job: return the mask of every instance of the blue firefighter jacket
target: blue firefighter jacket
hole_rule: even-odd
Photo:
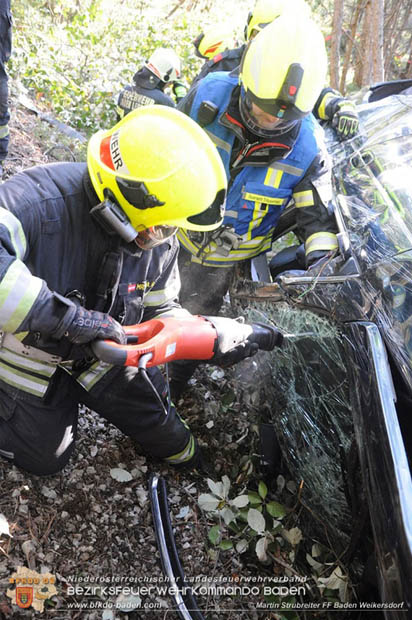
[[[229,246],[216,234],[209,235],[207,243],[187,231],[178,231],[179,242],[192,254],[194,261],[209,265],[227,267],[238,261],[253,257],[270,250],[273,231],[286,204],[293,198],[297,207],[323,211],[323,217],[319,219],[319,229],[312,221],[306,236],[306,253],[318,249],[336,249],[336,238],[330,227],[325,230],[323,226],[326,205],[319,199],[318,193],[311,185],[299,186],[323,146],[323,132],[311,114],[302,120],[297,138],[292,148],[283,150],[283,157],[272,160],[268,157],[262,163],[249,165],[246,158],[240,171],[232,178],[233,163],[231,159],[236,134],[227,118],[227,110],[234,89],[238,83],[237,77],[225,72],[216,72],[208,75],[198,83],[189,113],[194,120],[198,120],[199,109],[203,101],[211,102],[219,108],[214,120],[204,128],[215,144],[224,164],[229,182],[224,222],[220,234],[229,238],[228,231],[232,236]],[[254,148],[264,151],[266,146],[269,155],[276,142],[261,141]],[[281,135],[278,147],[283,147]]]

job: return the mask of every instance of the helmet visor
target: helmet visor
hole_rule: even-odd
[[[143,250],[149,250],[163,243],[172,237],[177,231],[177,227],[171,226],[160,225],[151,227],[139,232],[135,240],[136,244]]]
[[[241,94],[240,99],[240,113],[243,121],[247,128],[255,135],[269,139],[276,137],[285,133],[292,129],[299,121],[297,119],[291,120],[283,120],[264,111],[251,101],[247,94]]]

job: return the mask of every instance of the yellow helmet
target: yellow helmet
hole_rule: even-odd
[[[87,165],[93,186],[100,200],[108,199],[118,205],[127,216],[133,229],[138,232],[155,227],[182,227],[190,230],[207,231],[216,229],[222,222],[227,183],[225,171],[220,157],[213,143],[204,131],[192,119],[176,109],[160,105],[150,105],[133,110],[111,129],[98,132],[91,137],[88,144]]]
[[[245,29],[245,39],[248,41],[270,23],[277,18],[289,10],[293,15],[310,17],[310,8],[304,0],[258,0],[252,12],[249,12]]]
[[[235,46],[234,43],[233,31],[229,26],[223,25],[215,25],[200,34],[193,42],[196,49],[196,55],[205,59],[210,59],[222,52]]]
[[[253,134],[268,138],[284,133],[312,110],[326,79],[327,59],[323,36],[319,28],[311,19],[293,16],[288,12],[276,19],[249,42],[241,62],[239,80],[241,85],[240,110],[243,121]]]

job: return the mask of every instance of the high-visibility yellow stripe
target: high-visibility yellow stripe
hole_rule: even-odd
[[[305,245],[305,251],[306,255],[313,251],[322,250],[328,251],[329,250],[334,250],[338,248],[338,243],[336,235],[337,234],[325,232],[319,232],[313,234],[306,240]]]
[[[178,296],[180,288],[180,282],[178,278],[165,289],[161,290],[150,291],[144,295],[143,300],[144,306],[148,307],[161,305],[165,303],[170,300],[174,300]]]
[[[13,368],[0,361],[0,379],[6,383],[21,390],[35,395],[40,397],[44,396],[49,386],[49,382],[40,378],[32,377],[26,373]]]
[[[198,256],[201,246],[195,245],[189,238],[182,229],[178,234],[179,240],[181,244],[192,256],[191,260],[195,263],[220,267],[228,267],[241,260],[251,258],[269,250],[272,244],[272,236],[271,231],[263,236],[257,236],[250,240],[246,235],[242,237],[240,246],[236,249],[231,249],[227,257],[218,253],[218,247],[214,241],[211,241],[207,247],[203,248],[201,254]]]
[[[41,279],[33,276],[24,264],[16,259],[10,266],[2,280],[0,288],[0,325],[4,331],[12,333],[16,331],[31,309],[41,289],[43,283]]]
[[[90,368],[76,378],[77,382],[81,384],[89,392],[95,384],[110,370],[113,368],[113,365],[104,362],[98,361],[93,364]]]
[[[3,346],[0,350],[0,358],[9,363],[22,368],[24,370],[30,372],[30,371],[50,378],[54,373],[56,369],[56,364],[54,364],[38,360],[18,354]]]
[[[3,225],[8,231],[10,235],[11,241],[16,253],[16,258],[23,259],[27,248],[27,244],[24,232],[21,223],[11,212],[0,206],[0,225]]]
[[[314,198],[312,190],[308,190],[304,191],[293,193],[293,198],[295,202],[296,207],[301,208],[299,207],[313,206],[314,204]]]
[[[0,139],[4,138],[9,135],[9,129],[8,125],[2,125],[4,126],[0,126]]]
[[[318,107],[318,114],[320,119],[324,120],[328,120],[329,118],[326,113],[325,109],[327,104],[333,99],[337,97],[338,93],[334,92],[328,92],[323,98],[320,105]]]
[[[184,449],[180,452],[174,455],[165,458],[166,461],[171,464],[176,464],[183,463],[189,461],[193,457],[195,450],[195,442],[192,434],[190,438]]]
[[[275,188],[279,188],[282,178],[283,174],[283,170],[278,167],[269,167],[264,180],[264,185],[271,186]]]

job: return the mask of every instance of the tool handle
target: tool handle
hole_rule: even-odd
[[[184,359],[192,359],[205,360],[213,357],[216,338],[216,332],[211,323],[202,317],[193,315],[183,318],[168,317],[153,319],[139,324],[123,327],[128,339],[128,344],[124,345],[108,340],[96,340],[91,345],[95,356],[102,361],[115,365],[126,366],[139,366],[139,360],[143,355],[151,354],[151,358],[146,362],[147,367],[155,366],[175,360]]]

